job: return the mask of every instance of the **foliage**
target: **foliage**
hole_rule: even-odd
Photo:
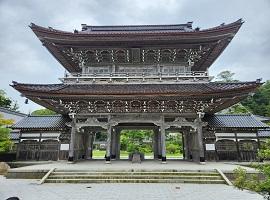
[[[180,146],[178,146],[174,144],[171,143],[167,145],[166,150],[169,152],[167,153],[175,154],[179,147]]]
[[[249,97],[246,99],[242,101],[242,105],[246,107],[254,114],[264,116],[270,116],[270,80],[269,80],[257,90],[254,95]]]
[[[260,171],[265,175],[265,180],[263,180],[263,181],[259,183],[258,187],[260,192],[264,195],[266,199],[270,199],[270,165],[264,165],[260,167]]]
[[[2,107],[10,109],[16,111],[19,109],[18,104],[16,101],[14,101],[8,97],[6,97],[6,95],[5,91],[0,89],[0,107]]]
[[[39,115],[37,116],[42,115],[56,115],[57,113],[51,110],[47,109],[39,109],[34,111],[30,114],[33,115]]]
[[[10,133],[10,129],[6,128],[7,125],[9,125],[13,124],[13,120],[5,119],[0,115],[0,152],[8,152],[11,148],[13,144],[11,140],[10,139],[9,135]]]
[[[236,74],[234,73],[233,73],[230,71],[227,70],[225,71],[220,72],[217,76],[217,80],[221,82],[238,82],[238,80],[236,80],[232,77]]]
[[[258,153],[259,158],[269,160],[270,158],[270,139],[266,140],[265,144],[261,146],[261,147]]]
[[[166,137],[166,149],[170,154],[170,149],[172,149],[172,152],[174,148],[176,148],[175,152],[180,151],[178,152],[183,153],[182,141],[182,137],[181,134],[168,134]]]
[[[234,105],[225,110],[225,112],[223,113],[228,114],[241,114],[250,113],[249,110],[240,103],[238,103]]]
[[[270,165],[268,164],[256,164],[251,166],[256,168],[264,175],[264,179],[260,181],[259,174],[254,174],[253,176],[249,177],[247,175],[247,171],[244,169],[240,167],[234,170],[234,176],[235,180],[234,182],[234,186],[242,190],[245,189],[252,190],[259,193],[263,194],[266,199],[270,200]],[[265,145],[263,150],[260,150],[259,155],[262,158],[269,158],[270,153],[270,140],[268,140]]]
[[[246,170],[240,167],[237,168],[233,170],[234,174],[234,178],[235,178],[234,182],[234,186],[242,190],[246,188],[247,174],[246,175],[247,171]]]
[[[121,133],[121,150],[125,150],[129,152],[130,153],[136,152],[140,152],[145,153],[152,152],[151,144],[149,144],[149,142],[153,133],[151,130],[123,130]]]

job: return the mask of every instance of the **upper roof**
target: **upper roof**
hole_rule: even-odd
[[[149,31],[153,32],[158,31],[178,31],[182,32],[189,31],[194,31],[194,29],[192,27],[192,22],[189,22],[185,24],[181,24],[161,25],[126,25],[106,26],[94,26],[83,24],[82,25],[82,31],[78,33],[88,33],[90,34],[94,32],[96,33],[99,32],[107,32],[105,33],[114,32],[136,32]]]
[[[214,115],[209,115],[205,116],[204,120],[207,121],[209,126],[213,128],[254,128],[258,129],[263,128],[269,128],[269,126],[256,119],[253,115],[249,114],[216,114]]]
[[[29,129],[33,129],[52,130],[61,130],[65,128],[66,127],[66,123],[70,121],[69,118],[65,117],[64,117],[61,115],[56,115],[38,116],[32,116],[30,115],[26,117],[12,126],[10,127],[13,129],[22,129],[20,130]]]
[[[93,26],[83,25],[83,30],[79,31],[69,32],[57,30],[50,27],[46,28],[31,23],[30,27],[43,44],[58,61],[70,72],[81,72],[81,65],[87,63],[91,66],[93,65],[116,64],[119,62],[122,64],[147,64],[144,58],[148,51],[152,54],[155,50],[158,57],[162,56],[162,51],[166,56],[170,52],[170,58],[175,57],[174,59],[165,59],[165,62],[181,63],[191,59],[193,63],[192,68],[193,71],[206,71],[227,46],[242,25],[243,21],[241,19],[229,24],[222,24],[216,27],[202,30],[197,29],[193,29],[191,23],[176,25],[147,25],[125,26]],[[109,57],[112,55],[113,59],[101,59],[104,52],[107,52]],[[128,59],[114,59],[125,55]],[[154,62],[163,62],[162,59],[158,59]],[[118,56],[117,52],[121,53]]]

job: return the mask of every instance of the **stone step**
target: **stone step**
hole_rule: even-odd
[[[51,173],[54,175],[86,175],[84,176],[91,175],[162,175],[177,175],[196,176],[220,176],[219,173],[211,172],[149,172],[151,171],[143,172],[86,172],[76,171],[78,172],[70,171],[58,171]]]
[[[197,179],[202,180],[200,179],[215,180],[222,180],[222,177],[218,175],[214,176],[205,176],[201,175],[197,176],[185,175],[136,175],[131,174],[123,175],[93,175],[75,175],[77,174],[68,175],[62,174],[64,175],[57,175],[51,174],[48,179]]]
[[[184,183],[211,184],[225,184],[225,181],[223,180],[208,180],[188,179],[48,179],[44,182],[47,183]]]

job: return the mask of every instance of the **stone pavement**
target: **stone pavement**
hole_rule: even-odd
[[[16,196],[20,198],[20,200],[71,200],[112,200],[139,200],[143,199],[152,200],[207,200],[258,200],[263,200],[262,196],[253,192],[245,191],[241,191],[231,186],[223,185],[216,185],[212,184],[208,185],[190,184],[48,184],[38,185],[36,180],[6,179],[2,176],[0,176],[0,199],[4,200],[12,196]]]
[[[112,161],[111,164],[105,164],[105,160],[90,160],[88,161],[79,161],[73,164],[68,164],[67,161],[57,161],[53,162],[43,163],[39,165],[34,165],[23,167],[15,168],[10,170],[19,171],[24,170],[28,171],[32,171],[49,170],[52,168],[56,168],[59,170],[90,170],[94,171],[113,170],[165,170],[173,169],[178,170],[212,170],[219,169],[224,172],[231,172],[240,165],[233,163],[225,162],[227,163],[221,162],[207,162],[204,165],[192,162],[175,160],[168,160],[166,164],[161,164],[161,161],[153,160],[144,160],[141,164],[137,163],[132,164],[130,161],[124,160]],[[255,172],[256,170],[252,168],[246,167],[242,167],[248,170],[247,171],[251,172]]]

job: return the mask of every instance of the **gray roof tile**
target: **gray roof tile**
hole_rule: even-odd
[[[17,123],[12,126],[11,128],[16,129],[55,129],[63,129],[67,126],[65,125],[68,121],[69,123],[69,119],[60,115],[49,115],[47,116],[29,116],[23,119]]]
[[[211,115],[205,116],[204,121],[207,121],[209,126],[213,128],[268,128],[269,126],[256,119],[253,115],[249,114],[214,114],[216,115]]]

